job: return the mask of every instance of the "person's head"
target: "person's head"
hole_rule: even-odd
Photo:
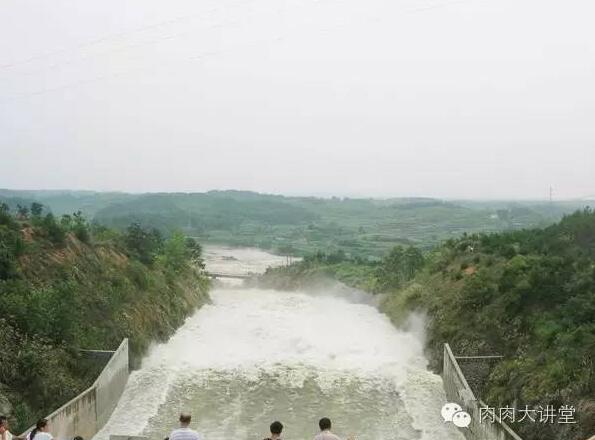
[[[72,439],[75,440],[84,440],[82,436],[76,436]]]
[[[36,425],[37,430],[40,432],[47,432],[49,429],[48,423],[47,419],[39,419]]]
[[[331,420],[328,418],[325,417],[321,419],[320,418],[319,425],[321,431],[330,430],[331,428]]]
[[[191,422],[191,415],[187,413],[182,413],[179,418],[180,424],[185,427],[188,426]]]
[[[30,440],[33,440],[35,436],[38,432],[47,432],[49,428],[47,419],[42,419],[37,420],[36,427],[31,431],[30,436],[29,435]]]
[[[4,433],[7,429],[8,431],[8,421],[6,416],[1,415],[0,418],[0,434]]]
[[[283,425],[282,423],[278,421],[274,421],[270,426],[270,430],[271,434],[275,435],[279,435],[281,434],[283,429]]]

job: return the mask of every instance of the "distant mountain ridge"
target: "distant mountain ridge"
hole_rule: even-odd
[[[432,247],[444,239],[455,237],[465,232],[492,232],[538,226],[545,226],[561,219],[564,215],[591,204],[583,201],[556,202],[536,201],[489,201],[445,200],[423,197],[410,197],[381,199],[337,197],[326,198],[277,195],[238,190],[214,190],[202,193],[164,192],[135,194],[118,192],[39,190],[14,190],[0,189],[0,199],[14,209],[20,204],[29,205],[33,200],[41,203],[58,215],[80,211],[97,222],[122,229],[132,222],[159,229],[165,233],[178,229],[205,242],[258,247],[278,252],[302,255],[320,250],[333,251],[342,250],[353,255],[382,256],[395,244],[411,244],[424,248]]]

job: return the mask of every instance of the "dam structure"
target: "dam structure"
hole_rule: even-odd
[[[95,440],[108,440],[110,435],[143,436],[153,440],[163,440],[176,425],[179,413],[184,410],[193,414],[193,426],[209,440],[236,438],[243,439],[264,438],[272,421],[283,421],[285,438],[311,439],[318,430],[317,424],[320,417],[327,416],[333,420],[334,431],[343,438],[353,436],[362,440],[464,440],[459,429],[442,421],[440,410],[446,399],[441,377],[428,370],[423,351],[423,321],[414,317],[405,331],[395,328],[386,316],[378,311],[373,296],[339,286],[317,292],[289,292],[241,287],[241,279],[227,279],[211,292],[212,303],[197,310],[167,343],[155,345],[145,357],[139,370],[132,372],[125,390],[112,416],[104,428],[95,436]],[[285,259],[259,250],[222,248],[206,246],[205,250],[206,270],[213,273],[237,274],[262,273],[268,266],[285,265]]]
[[[376,297],[341,285],[316,291],[282,291],[242,287],[242,277],[264,272],[267,267],[284,264],[286,259],[253,249],[236,249],[210,246],[205,249],[207,272],[239,275],[220,280],[211,294],[212,302],[198,309],[167,342],[154,345],[143,359],[141,367],[128,376],[127,345],[120,347],[106,368],[119,374],[104,373],[90,389],[54,413],[49,423],[57,440],[70,440],[75,434],[94,440],[165,439],[176,426],[179,414],[186,411],[193,415],[192,427],[201,432],[206,440],[265,438],[271,421],[280,420],[285,426],[284,437],[295,439],[312,439],[318,430],[317,423],[321,417],[331,417],[334,430],[341,438],[369,440],[476,440],[473,433],[444,422],[440,412],[448,398],[472,404],[453,357],[449,355],[445,380],[428,369],[428,362],[424,355],[424,320],[414,314],[403,328],[396,328],[385,315],[378,311]],[[101,386],[107,379],[113,393],[101,395]],[[516,437],[490,437],[482,440],[520,440]],[[125,369],[122,353],[126,352]]]

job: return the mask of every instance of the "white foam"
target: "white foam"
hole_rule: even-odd
[[[338,293],[317,294],[228,287],[211,292],[212,304],[206,305],[192,315],[168,342],[154,346],[143,361],[141,369],[133,373],[119,405],[107,426],[96,438],[104,440],[110,434],[136,434],[163,435],[170,427],[161,425],[174,422],[175,412],[186,406],[193,406],[196,411],[207,411],[209,407],[195,407],[207,398],[218,408],[216,416],[205,416],[201,427],[212,438],[223,438],[230,435],[240,438],[251,438],[255,426],[233,426],[234,423],[251,423],[276,412],[269,405],[281,405],[278,395],[280,389],[295,396],[281,417],[293,420],[294,425],[301,423],[300,414],[313,418],[312,411],[333,410],[348,425],[352,418],[373,418],[375,413],[391,406],[391,400],[400,400],[396,408],[404,408],[405,414],[395,414],[395,435],[378,434],[381,438],[429,440],[438,439],[461,439],[460,434],[441,423],[440,409],[444,401],[441,379],[427,370],[427,362],[423,355],[423,325],[420,316],[411,320],[409,330],[399,330],[368,301],[349,295],[345,297]],[[361,403],[372,395],[379,401],[366,404],[378,407],[368,408]],[[308,431],[304,425],[294,431],[294,438]],[[390,414],[378,415],[386,423],[392,423]],[[320,402],[311,402],[311,394],[319,393]],[[254,399],[263,399],[262,404],[254,405]]]

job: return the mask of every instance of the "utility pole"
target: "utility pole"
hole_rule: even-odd
[[[549,199],[551,205],[553,202],[553,188],[550,184],[549,191]]]

